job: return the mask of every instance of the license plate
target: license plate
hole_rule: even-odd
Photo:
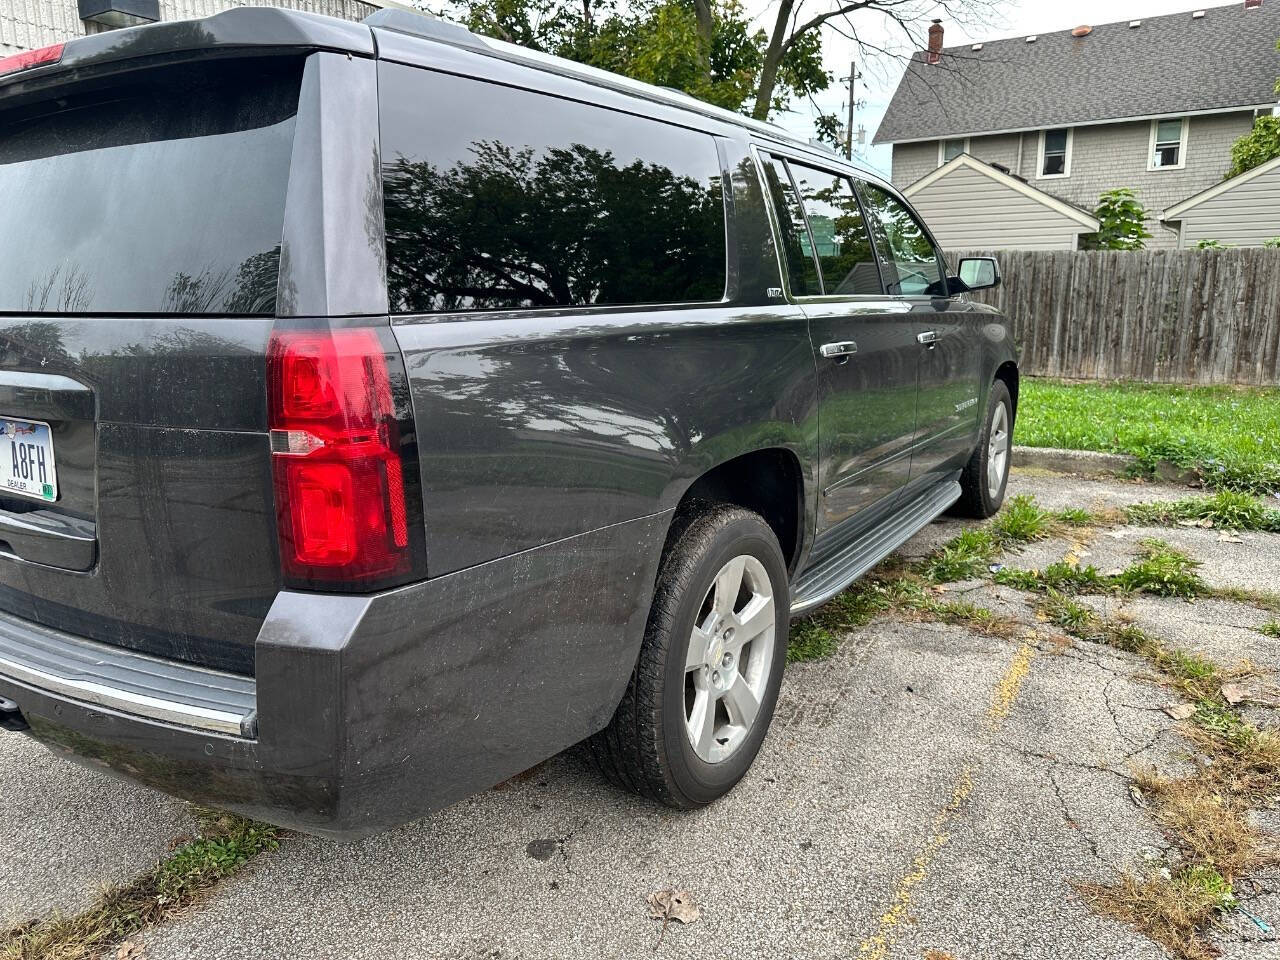
[[[0,484],[6,492],[46,501],[57,500],[57,482],[51,431],[48,423],[4,417],[0,419]]]

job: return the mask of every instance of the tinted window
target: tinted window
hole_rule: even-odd
[[[725,289],[725,235],[722,174],[712,137],[654,121],[534,93],[394,64],[380,64],[384,185],[390,301],[396,313],[589,305],[665,303],[720,300]]]
[[[274,313],[284,208],[301,71],[300,61],[234,61],[149,71],[145,79],[0,113],[0,312]]]
[[[780,239],[793,296],[821,295],[821,285],[813,257],[812,245],[801,207],[783,161],[765,155],[764,160],[765,177],[779,224]]]
[[[863,183],[861,189],[874,236],[885,289],[888,294],[905,296],[944,295],[945,289],[940,257],[920,223],[906,206],[886,191],[874,185]]]
[[[871,240],[856,196],[849,178],[824,172],[793,162],[788,162],[791,172],[802,199],[819,262],[825,293],[829,295],[881,295],[880,278],[873,258]]]

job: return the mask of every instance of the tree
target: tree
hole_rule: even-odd
[[[740,0],[635,0],[624,5],[615,0],[443,0],[442,16],[463,22],[476,32],[689,93],[708,102],[764,120],[795,99],[826,91],[834,79],[821,63],[823,31],[832,31],[855,41],[861,56],[890,53],[885,46],[862,41],[854,22],[886,21],[913,50],[922,47],[921,25],[930,13],[967,23],[969,12],[990,9],[992,0],[781,0],[771,30],[755,29]],[[820,139],[836,144],[839,134],[839,120],[823,113],[816,123]]]
[[[1234,141],[1231,150],[1231,166],[1226,176],[1227,180],[1263,164],[1280,155],[1280,116],[1261,116],[1256,119],[1252,131]]]
[[[1127,188],[1118,188],[1102,193],[1094,214],[1100,223],[1100,230],[1081,239],[1084,249],[1101,250],[1137,250],[1145,248],[1144,241],[1152,236],[1146,229],[1147,212],[1132,190]]]

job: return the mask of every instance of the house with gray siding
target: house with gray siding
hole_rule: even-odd
[[[1236,0],[1231,5],[954,47],[944,47],[941,22],[930,28],[930,48],[913,56],[873,141],[892,145],[892,178],[903,190],[934,174],[962,153],[999,168],[1015,180],[1080,209],[1094,210],[1103,191],[1124,187],[1133,189],[1149,213],[1147,247],[1175,247],[1180,243],[1176,223],[1160,220],[1162,212],[1220,183],[1229,167],[1231,143],[1251,130],[1256,116],[1278,112],[1275,86],[1280,73],[1280,0]],[[1007,220],[986,193],[967,195],[960,187],[951,188],[952,216],[973,225],[961,246],[988,249],[1026,244],[1027,227]],[[949,175],[973,179],[974,169],[959,166]],[[1059,249],[1071,245],[1070,238],[1056,237]]]
[[[1272,240],[1280,242],[1280,156],[1238,176],[1215,185],[1165,210],[1161,219],[1169,228],[1177,230],[1181,247],[1194,247],[1203,241],[1212,241],[1229,246],[1261,246]]]
[[[0,0],[0,57],[119,27],[161,20],[166,21],[204,18],[235,7],[252,6],[269,6],[321,14],[359,21],[380,7],[397,5],[379,0]]]

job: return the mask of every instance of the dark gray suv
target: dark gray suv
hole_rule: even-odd
[[[171,792],[314,833],[347,839],[397,824],[480,790],[580,741],[615,782],[678,808],[710,803],[744,776],[768,729],[783,670],[789,619],[828,600],[945,509],[990,516],[1003,500],[1019,383],[1009,326],[965,291],[999,283],[994,260],[964,260],[952,277],[927,228],[888,183],[770,127],[673,93],[489,40],[437,20],[384,10],[362,24],[269,9],[239,9],[207,19],[95,35],[0,61],[0,597],[0,723]]]

